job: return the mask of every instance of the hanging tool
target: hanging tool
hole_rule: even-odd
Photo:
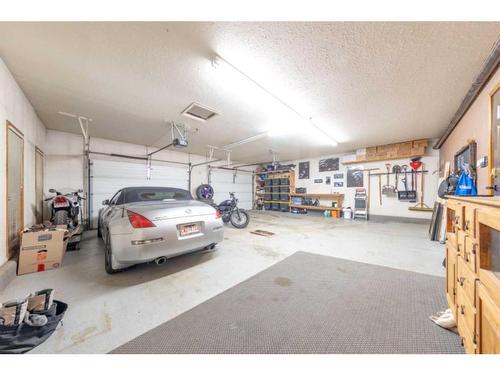
[[[408,166],[406,165],[402,165],[401,169],[404,176],[402,180],[404,188],[404,191],[398,191],[398,199],[401,201],[407,201],[408,199]]]
[[[410,160],[410,166],[412,170],[411,174],[412,178],[412,184],[411,182],[412,188],[411,186],[412,190],[408,192],[408,196],[407,197],[410,202],[416,202],[417,198],[417,193],[416,193],[418,181],[418,176],[417,171],[420,167],[422,165],[421,158],[422,157],[418,157]]]
[[[420,193],[420,201],[414,206],[409,208],[409,210],[418,211],[422,211],[431,212],[434,210],[428,206],[424,203],[424,166],[422,162],[420,162],[419,167],[421,166],[422,168],[421,174]]]
[[[387,180],[386,185],[384,185],[382,189],[382,193],[387,196],[394,196],[395,192],[395,190],[394,186],[390,185],[390,180],[391,166],[388,162],[386,165],[387,173],[386,172]]]
[[[378,174],[378,178],[379,192],[379,205],[382,206],[382,189],[381,174]]]
[[[395,175],[395,183],[394,188],[395,186],[395,192],[397,192],[399,191],[398,186],[399,183],[398,176],[401,172],[401,166],[397,165],[394,165],[392,169],[392,171]]]

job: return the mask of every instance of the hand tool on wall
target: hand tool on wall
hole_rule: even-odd
[[[395,182],[394,189],[395,187],[395,192],[397,192],[399,191],[398,186],[399,182],[398,177],[401,172],[401,166],[397,165],[394,165],[392,169],[392,171],[395,175]]]
[[[412,190],[408,192],[408,196],[407,197],[410,202],[416,202],[417,198],[417,194],[416,192],[418,180],[418,174],[417,172],[421,165],[422,165],[421,159],[422,158],[418,157],[410,160],[410,166],[412,170]]]
[[[387,179],[385,184],[382,189],[382,193],[387,196],[394,196],[395,192],[395,190],[394,186],[390,185],[390,180],[391,166],[388,162],[386,165],[387,174],[386,172],[386,175]]]
[[[420,165],[422,168],[421,174],[420,189],[420,201],[414,206],[409,208],[409,210],[420,211],[433,211],[433,209],[428,206],[424,203],[424,166],[422,162],[420,162],[417,167],[415,163],[415,167],[417,168],[417,172]]]
[[[408,190],[408,166],[406,165],[402,165],[401,168],[401,170],[404,175],[403,179],[402,180],[404,188],[405,189],[401,191],[398,191],[398,199],[401,201],[405,201],[407,200]]]
[[[381,207],[382,204],[382,189],[381,174],[378,174],[378,178],[379,192],[379,203]]]

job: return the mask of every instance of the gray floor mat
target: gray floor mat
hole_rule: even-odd
[[[429,315],[446,308],[443,278],[303,252],[298,252],[249,279],[117,348],[111,353],[463,353],[459,337],[455,334],[437,326],[428,319]]]

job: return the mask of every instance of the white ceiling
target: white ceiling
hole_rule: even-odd
[[[335,147],[328,146],[310,132],[267,137],[235,149],[232,156],[236,160],[256,162],[270,159],[269,149],[277,150],[282,161],[354,150],[358,148],[412,139],[439,136],[448,124],[500,33],[500,23],[307,23],[301,22],[267,23],[174,23],[0,23],[0,54],[47,128],[79,133],[76,121],[59,115],[59,111],[81,114],[92,118],[90,136],[161,147],[170,137],[165,121],[181,121],[200,130],[190,136],[189,152],[205,154],[207,144],[222,146],[276,127],[290,128],[290,122],[280,114],[281,108],[275,101],[244,80],[212,67],[210,59],[216,53],[232,63],[314,122],[328,129],[340,143]],[[178,116],[193,100],[216,110],[220,115],[204,123]]]

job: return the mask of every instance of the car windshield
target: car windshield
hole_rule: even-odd
[[[156,187],[140,187],[136,188],[131,188],[125,189],[124,199],[124,203],[144,202],[153,201],[183,201],[192,199],[191,195],[188,191],[181,189],[172,188]]]

